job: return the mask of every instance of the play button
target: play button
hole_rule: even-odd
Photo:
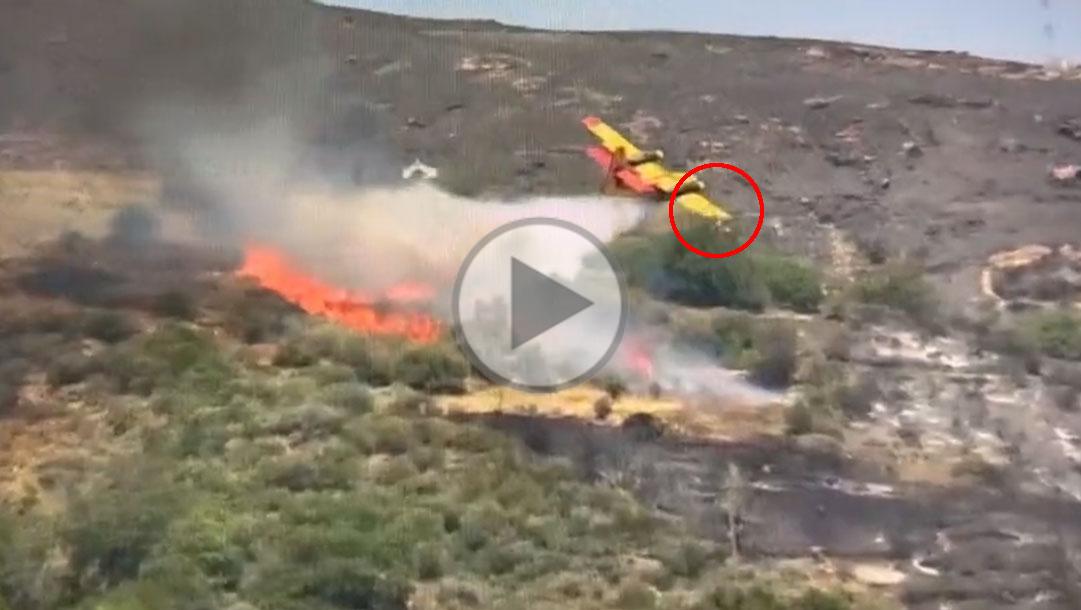
[[[516,349],[523,344],[589,307],[593,302],[541,273],[513,256],[511,262],[511,348]]]
[[[494,381],[533,391],[550,391],[583,381],[601,369],[617,348],[625,321],[625,289],[600,240],[584,229],[564,221],[547,218],[534,218],[508,223],[489,234],[472,249],[458,273],[452,305],[458,341],[477,369]]]

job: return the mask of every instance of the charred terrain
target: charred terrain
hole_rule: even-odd
[[[949,54],[813,41],[663,33],[538,32],[486,22],[427,21],[297,2],[12,1],[0,21],[0,500],[0,607],[357,608],[529,607],[758,609],[915,608],[1068,610],[1081,604],[1081,72]],[[477,379],[452,344],[441,303],[457,257],[494,217],[567,208],[611,232],[611,247],[633,290],[633,349],[595,384],[545,396],[520,395]],[[599,115],[677,166],[724,160],[750,171],[764,190],[767,220],[760,240],[741,257],[711,262],[688,255],[673,239],[658,205],[631,227],[634,205],[597,196],[601,176],[583,155],[585,115]],[[742,185],[703,173],[711,192],[752,223],[756,205]],[[729,240],[708,227],[688,225],[687,234],[716,250]],[[434,172],[424,184],[405,183],[402,170],[416,162]]]

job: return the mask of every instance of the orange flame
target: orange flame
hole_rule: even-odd
[[[237,275],[254,279],[262,287],[272,291],[312,315],[324,317],[352,329],[366,334],[399,336],[418,343],[430,343],[438,340],[442,332],[442,326],[438,320],[422,312],[397,310],[394,305],[428,302],[434,295],[434,289],[423,284],[405,283],[392,287],[379,299],[337,288],[306,274],[292,265],[283,254],[269,247],[252,245],[246,249],[244,262],[237,271]]]

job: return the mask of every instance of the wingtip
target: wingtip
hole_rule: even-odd
[[[599,118],[595,116],[590,115],[583,118],[582,123],[588,127],[591,127],[601,122]]]

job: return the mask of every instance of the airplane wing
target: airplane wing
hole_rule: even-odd
[[[671,171],[657,161],[648,161],[629,168],[616,173],[628,187],[637,192],[646,193],[646,185],[669,195],[675,188],[684,173]],[[585,118],[582,124],[600,140],[601,147],[592,147],[587,153],[604,167],[609,167],[614,153],[621,149],[625,157],[631,158],[643,155],[642,151],[618,132],[598,118],[590,116]],[[689,211],[705,217],[721,221],[730,219],[732,217],[718,205],[696,191],[679,194],[676,201]]]
[[[721,222],[731,220],[733,217],[720,206],[699,193],[685,193],[677,196],[676,202],[689,211],[710,219]]]

